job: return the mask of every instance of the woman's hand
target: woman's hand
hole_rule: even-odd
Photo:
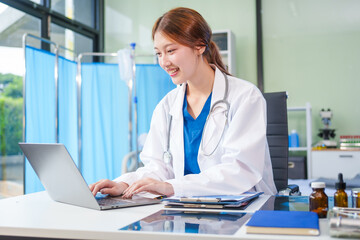
[[[169,196],[171,196],[174,194],[174,190],[171,184],[161,181],[150,178],[145,178],[135,182],[130,186],[123,192],[123,197],[126,198],[130,198],[135,194],[146,191],[147,192],[154,194]]]
[[[103,179],[95,183],[89,185],[89,187],[92,192],[94,196],[99,192],[102,194],[108,194],[112,196],[117,196],[123,194],[123,193],[129,186],[129,185],[123,182],[115,182],[107,179]]]

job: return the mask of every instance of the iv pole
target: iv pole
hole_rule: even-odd
[[[133,87],[133,91],[131,90],[129,86],[129,119],[129,126],[130,132],[129,130],[130,146],[130,152],[132,149],[132,125],[131,127],[132,122],[131,119],[132,115],[131,113],[132,109],[132,105],[131,103],[133,99],[134,107],[134,114],[135,134],[135,144],[136,164],[136,170],[139,166],[139,160],[138,153],[139,155],[138,142],[138,129],[137,108],[137,104],[136,83],[136,70],[135,53],[135,49],[136,43],[131,43],[130,45],[131,49],[132,69],[132,78],[131,82]],[[132,97],[132,92],[134,96],[131,100]],[[129,84],[130,86],[130,81]]]

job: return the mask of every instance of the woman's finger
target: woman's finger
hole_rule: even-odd
[[[126,198],[131,198],[134,194],[135,191],[141,187],[147,184],[147,181],[144,181],[144,179],[142,180],[140,180],[134,183],[128,188],[124,191],[123,197]]]

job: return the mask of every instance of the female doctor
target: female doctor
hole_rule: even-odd
[[[192,9],[184,8],[175,8],[166,13],[156,21],[152,31],[154,46],[161,67],[171,76],[173,83],[180,86],[167,94],[156,107],[153,114],[150,129],[142,152],[140,157],[145,166],[132,173],[127,173],[112,181],[108,180],[101,180],[89,186],[94,195],[99,192],[104,194],[117,195],[123,194],[124,198],[130,198],[135,194],[146,191],[151,193],[169,196],[175,195],[179,196],[239,194],[245,191],[260,191],[270,194],[276,193],[266,135],[266,103],[260,91],[251,83],[231,76],[225,68],[216,45],[211,39],[212,31],[201,15]]]

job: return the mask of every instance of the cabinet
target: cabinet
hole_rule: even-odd
[[[289,112],[296,111],[305,111],[306,115],[306,146],[296,147],[290,147],[289,150],[290,151],[294,152],[299,151],[306,151],[307,164],[307,176],[308,178],[312,178],[312,169],[311,171],[312,166],[311,162],[312,162],[311,150],[312,146],[312,126],[311,107],[310,103],[306,103],[306,107],[290,107],[287,109],[289,115]]]
[[[236,56],[235,43],[235,39],[234,34],[230,31],[232,30],[214,30],[213,33],[213,40],[217,45],[219,47],[220,53],[228,71],[233,75],[236,76]]]
[[[345,178],[352,178],[356,175],[360,173],[360,151],[341,150],[339,149],[332,150],[328,149],[329,150],[312,150],[312,178],[318,178],[322,177],[327,178],[337,179],[338,173],[342,173]]]

